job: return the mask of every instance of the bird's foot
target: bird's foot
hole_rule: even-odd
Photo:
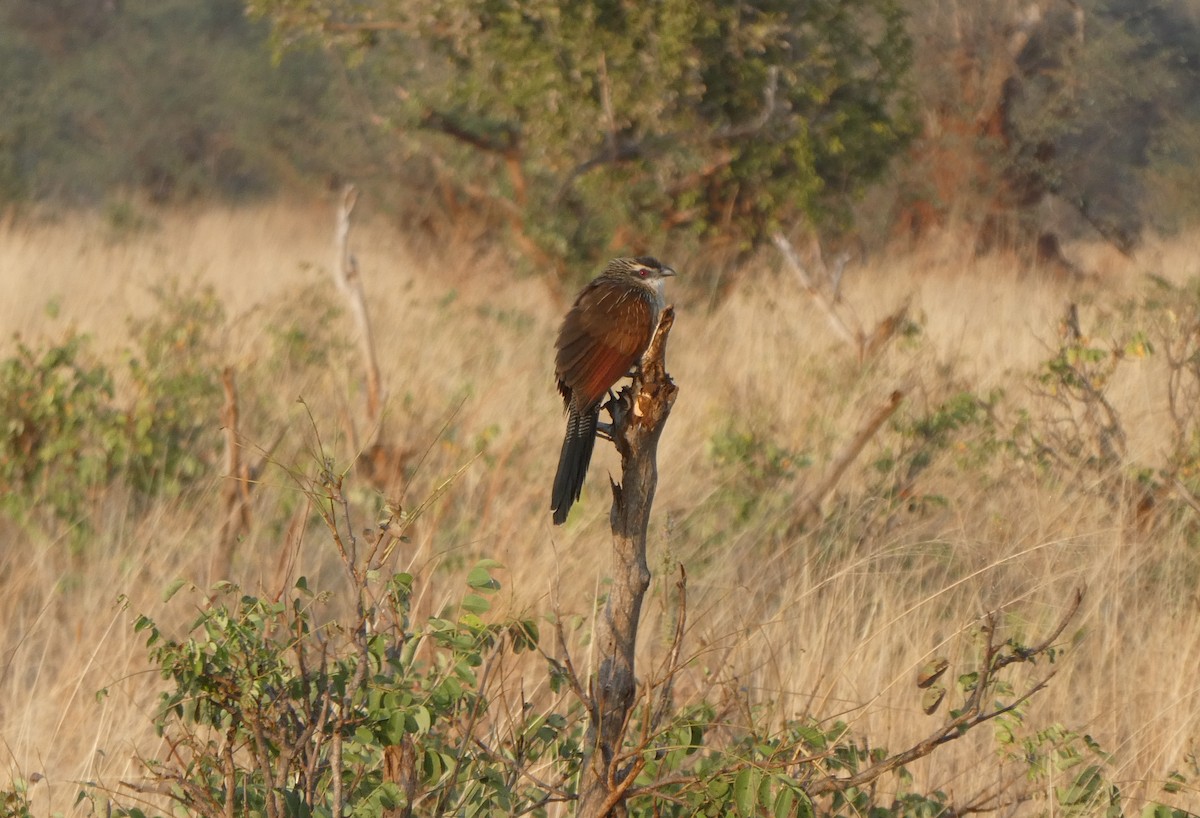
[[[614,436],[617,429],[623,426],[630,407],[626,389],[620,394],[615,396],[610,389],[609,399],[603,406],[611,418],[611,422],[598,424],[598,435],[610,441],[615,441]]]

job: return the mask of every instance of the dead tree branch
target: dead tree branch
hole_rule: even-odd
[[[681,665],[680,659],[687,622],[687,576],[685,567],[679,563],[679,577],[675,584],[678,594],[678,608],[676,616],[675,628],[670,650],[665,664],[663,678],[661,682],[651,716],[647,723],[651,727],[656,728],[665,721],[672,711],[673,705],[674,682]]]
[[[772,235],[772,240],[791,268],[802,286],[816,305],[825,315],[830,326],[838,337],[861,354],[863,339],[861,329],[857,331],[852,330],[823,295],[802,263],[792,243],[781,232]]]
[[[908,310],[908,302],[902,304],[898,309],[881,320],[869,334],[858,322],[851,327],[821,290],[802,262],[792,243],[781,233],[777,232],[772,235],[772,240],[797,278],[801,286],[824,315],[837,337],[853,349],[860,363],[876,355],[896,334],[904,325]],[[835,291],[840,288],[842,271],[849,256],[840,258],[836,272]]]
[[[994,679],[996,673],[1011,664],[1030,662],[1045,654],[1059,638],[1077,613],[1082,602],[1083,592],[1077,588],[1058,624],[1042,642],[1030,647],[1015,647],[1006,642],[997,642],[997,613],[989,613],[984,620],[983,633],[985,639],[984,656],[974,686],[957,716],[949,720],[924,739],[902,751],[891,755],[851,776],[825,778],[808,783],[804,789],[812,797],[863,786],[894,770],[931,753],[939,746],[962,737],[971,728],[1019,708],[1026,701],[1046,687],[1058,670],[1052,669],[1004,706],[987,700],[995,694]]]
[[[223,470],[224,479],[220,489],[223,518],[210,564],[210,583],[230,578],[232,562],[238,539],[250,530],[250,491],[251,481],[249,468],[242,458],[242,446],[240,441],[238,396],[232,367],[226,367],[222,373],[222,382],[225,398],[221,413],[224,439]]]
[[[648,523],[657,483],[657,444],[678,392],[665,369],[665,344],[675,317],[670,306],[662,314],[655,335],[632,382],[610,406],[613,416],[613,437],[622,461],[622,482],[612,484],[613,502],[610,518],[613,535],[613,583],[604,613],[598,623],[596,642],[600,658],[599,669],[592,682],[588,705],[592,716],[581,777],[578,816],[588,818],[625,815],[624,800],[636,774],[637,760],[623,770],[621,748],[636,696],[634,652],[642,602],[651,578],[645,555]]]
[[[825,503],[849,467],[882,426],[897,410],[903,401],[907,390],[903,388],[898,388],[892,392],[887,401],[876,409],[834,460],[822,481],[810,494],[799,522],[803,525],[822,516]]]
[[[333,269],[333,277],[336,285],[346,299],[358,331],[359,347],[366,375],[367,391],[367,421],[371,439],[355,444],[365,449],[377,442],[382,436],[382,419],[381,415],[384,398],[375,350],[363,283],[355,257],[349,249],[349,236],[351,228],[351,218],[358,194],[354,185],[348,185],[344,188],[339,208],[335,238],[335,261]]]

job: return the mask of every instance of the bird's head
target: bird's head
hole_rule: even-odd
[[[610,275],[628,275],[640,279],[656,281],[666,277],[676,275],[676,271],[652,257],[644,256],[633,258],[617,258],[610,261],[606,266],[604,273]]]

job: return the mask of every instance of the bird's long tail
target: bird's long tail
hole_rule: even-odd
[[[579,411],[572,406],[569,411],[566,430],[552,492],[553,521],[556,526],[565,522],[571,507],[580,496],[594,447],[600,409]]]

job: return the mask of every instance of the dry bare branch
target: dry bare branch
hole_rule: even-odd
[[[358,194],[354,185],[348,185],[344,187],[339,207],[335,237],[335,264],[332,272],[335,283],[347,301],[357,329],[360,352],[365,371],[367,388],[367,420],[370,438],[359,446],[359,441],[355,441],[356,447],[367,448],[379,440],[382,435],[382,407],[384,398],[362,278],[355,257],[350,250],[349,239],[352,223],[351,218]]]
[[[986,641],[983,660],[973,689],[959,715],[951,719],[916,744],[889,756],[853,775],[842,778],[829,777],[809,783],[804,789],[812,797],[863,786],[896,769],[933,752],[938,746],[960,738],[971,728],[1019,708],[1025,701],[1046,687],[1058,670],[1054,668],[1006,705],[985,708],[985,697],[992,694],[992,681],[996,673],[1010,664],[1028,662],[1046,653],[1059,638],[1078,612],[1084,592],[1076,589],[1060,621],[1043,641],[1031,647],[1002,652],[1006,643],[997,643],[997,613],[988,613],[983,630]]]
[[[621,748],[636,696],[634,652],[643,598],[651,578],[645,555],[648,524],[657,483],[657,444],[678,391],[665,369],[665,343],[674,320],[674,308],[666,307],[634,380],[610,406],[613,416],[613,438],[622,462],[621,483],[612,483],[613,501],[610,518],[613,535],[613,582],[606,607],[597,624],[596,646],[601,659],[591,690],[589,708],[593,716],[585,744],[585,756],[579,788],[580,798],[577,815],[586,818],[623,814],[623,801],[644,760],[638,753],[623,770]]]
[[[679,600],[674,633],[664,668],[662,681],[658,691],[657,702],[654,706],[652,716],[646,721],[649,727],[658,727],[672,710],[674,681],[681,667],[679,659],[686,629],[687,613],[687,576],[685,566],[679,563],[679,578],[676,583]]]
[[[824,504],[839,482],[852,462],[860,455],[864,447],[874,436],[886,421],[893,415],[902,403],[907,391],[905,386],[893,391],[886,402],[877,408],[833,461],[826,475],[805,501],[806,507],[796,525],[803,526],[822,516]]]
[[[820,291],[801,261],[797,252],[791,242],[782,233],[776,232],[772,237],[773,242],[779,250],[799,281],[802,287],[826,317],[829,324],[839,338],[854,349],[861,359],[863,344],[863,334],[861,329],[854,330],[850,328]]]
[[[226,367],[221,374],[225,400],[221,413],[224,440],[223,467],[224,478],[220,491],[222,503],[223,519],[218,534],[218,540],[211,559],[209,573],[210,583],[229,578],[234,554],[238,538],[248,532],[250,527],[250,477],[248,468],[242,459],[242,447],[240,441],[238,396],[232,367]]]

